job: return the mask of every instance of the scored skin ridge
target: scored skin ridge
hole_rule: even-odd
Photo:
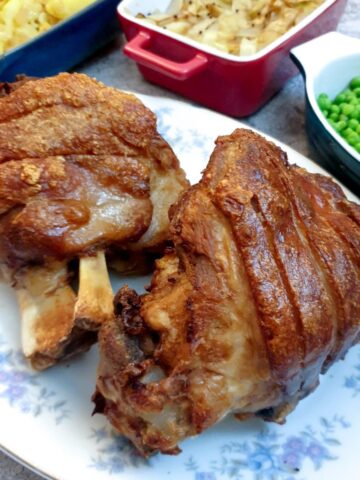
[[[298,241],[297,255],[301,250],[306,257],[308,265],[304,273],[311,267],[314,271],[310,276],[310,281],[316,277],[320,281],[312,284],[312,292],[310,296],[305,292],[305,297],[295,297],[294,292],[301,292],[303,288],[301,283],[306,282],[306,276],[299,281],[294,291],[288,275],[293,275],[292,268],[285,269],[282,261],[285,275],[288,279],[290,290],[290,298],[296,307],[301,323],[300,328],[305,340],[304,345],[305,351],[303,375],[306,381],[301,387],[305,395],[316,387],[318,383],[318,364],[322,365],[334,344],[336,332],[336,321],[334,313],[334,303],[332,297],[328,295],[327,282],[309,242],[306,235],[307,230],[301,217],[296,208],[296,195],[292,184],[293,174],[293,167],[288,164],[286,154],[277,147],[271,144],[268,149],[272,148],[275,152],[279,152],[280,162],[275,161],[273,157],[264,151],[268,160],[279,173],[274,177],[279,180],[280,191],[287,199],[290,210],[290,220],[293,225],[293,231]],[[303,313],[301,305],[316,302],[317,306],[312,311]],[[264,219],[272,217],[263,210]],[[274,226],[274,234],[278,230]],[[317,295],[313,296],[316,289]],[[313,365],[314,359],[317,364]]]
[[[334,326],[336,329],[334,333],[334,341],[332,349],[329,353],[328,357],[325,360],[323,367],[323,371],[327,370],[327,366],[333,361],[333,352],[336,351],[339,338],[340,325],[345,322],[345,315],[343,306],[342,297],[336,285],[327,261],[323,254],[322,247],[314,236],[311,230],[313,229],[315,225],[320,229],[324,226],[324,219],[318,219],[318,221],[313,217],[312,217],[309,224],[309,228],[305,228],[305,232],[308,243],[319,263],[323,268],[322,272],[324,280],[333,300],[333,306],[336,313],[334,316]],[[304,224],[306,224],[306,215],[298,199],[296,201],[297,208]],[[295,195],[302,195],[298,188],[294,188]],[[329,234],[329,240],[338,242],[338,239],[331,238]]]
[[[334,299],[334,307],[337,312],[337,317],[336,341],[325,362],[324,371],[334,361],[342,357],[352,343],[358,327],[357,319],[360,315],[360,302],[355,298],[360,298],[360,291],[358,286],[356,296],[353,291],[353,285],[359,285],[360,277],[360,268],[355,268],[355,264],[360,264],[354,256],[352,242],[345,241],[344,234],[339,234],[333,223],[335,205],[333,203],[330,215],[321,216],[317,213],[319,209],[318,205],[321,201],[325,204],[327,199],[316,183],[315,179],[301,169],[297,168],[293,171],[295,195],[297,206],[304,222],[310,224],[306,231],[309,242],[323,268],[323,272]],[[309,198],[311,199],[311,187],[321,200],[315,200],[310,204],[308,199],[302,197],[302,190],[306,189]],[[345,306],[353,305],[348,299],[349,293],[357,303],[354,310],[347,312]],[[345,217],[342,221],[343,226],[348,227],[349,218]],[[327,181],[321,177],[316,179],[323,183]],[[337,269],[342,273],[338,282]],[[317,232],[322,231],[320,238]],[[360,236],[355,230],[354,234]],[[324,235],[328,239],[324,241]]]
[[[253,355],[254,371],[263,379],[263,383],[272,381],[270,366],[265,352],[265,346],[257,320],[257,315],[251,292],[250,283],[245,281],[235,287],[230,279],[243,278],[244,265],[241,258],[237,256],[238,261],[230,264],[226,274],[229,279],[228,283],[222,286],[223,269],[226,264],[222,259],[221,252],[216,250],[216,245],[225,244],[219,237],[223,231],[231,231],[227,217],[212,202],[199,184],[183,195],[176,212],[171,221],[172,235],[180,261],[184,263],[184,269],[193,289],[190,293],[186,307],[190,317],[186,320],[187,340],[191,346],[191,366],[196,373],[195,365],[199,364],[200,378],[206,376],[210,385],[216,375],[225,382],[222,409],[220,413],[215,406],[212,408],[208,405],[209,399],[197,394],[196,384],[191,390],[191,422],[198,433],[220,419],[230,409],[236,408],[240,411],[253,406],[235,402],[236,398],[226,398],[227,385],[231,386],[231,382],[236,382],[243,365],[238,365],[237,370],[233,372],[236,340],[236,323],[240,321],[241,315],[238,310],[236,319],[231,320],[232,325],[226,325],[230,318],[225,319],[218,304],[225,306],[228,301],[234,302],[239,290],[243,290],[241,296],[250,296],[248,304],[255,310],[250,322],[249,313],[247,313],[243,323],[247,326],[243,331],[246,336],[251,329],[257,350]],[[256,404],[259,394],[259,378],[254,378],[252,391],[244,394],[246,398],[250,397]],[[220,332],[235,329],[230,342],[233,352]],[[238,355],[244,355],[240,352],[246,348],[246,343],[242,347],[240,341]],[[243,381],[247,380],[249,376],[245,366]],[[234,249],[236,241],[232,240],[227,246]],[[220,339],[213,332],[219,329]],[[199,213],[193,218],[192,209]],[[272,394],[279,389],[274,387]],[[241,322],[237,329],[241,331]],[[218,231],[216,225],[221,225]],[[213,238],[207,240],[207,235]],[[207,338],[210,344],[207,348]],[[191,378],[196,377],[195,372]]]
[[[326,204],[331,206],[333,209],[337,209],[338,211],[331,214],[328,219],[331,226],[352,251],[352,255],[358,266],[360,266],[360,234],[358,228],[360,225],[360,207],[354,203],[345,203],[346,199],[345,195],[337,185],[331,184],[323,177],[318,175],[317,180],[326,192]],[[314,187],[317,187],[316,182],[304,172],[300,169],[296,171],[301,171],[303,176],[305,176],[311,182]],[[344,232],[344,224],[352,233],[345,236]]]
[[[342,210],[348,217],[350,219],[354,222],[355,225],[360,226],[360,209],[357,205],[353,203],[351,205],[345,204],[344,206],[344,200],[341,200],[340,205],[340,206]]]
[[[303,250],[306,254],[308,258],[309,264],[314,270],[320,285],[317,298],[310,297],[309,302],[318,300],[317,309],[319,311],[325,310],[325,316],[321,315],[314,323],[314,311],[310,312],[309,318],[310,324],[308,324],[306,316],[300,313],[300,317],[302,321],[302,331],[305,337],[309,337],[306,330],[310,328],[312,338],[309,339],[308,351],[304,351],[307,356],[311,371],[311,362],[316,359],[318,363],[322,364],[326,357],[334,340],[334,323],[332,319],[332,302],[327,293],[326,286],[322,285],[323,275],[304,234],[306,230],[301,218],[297,213],[295,206],[294,194],[291,181],[292,175],[292,167],[289,166],[286,154],[280,151],[280,157],[283,162],[275,162],[273,157],[269,156],[269,160],[279,172],[279,180],[282,188],[282,192],[288,200],[291,211],[291,217],[295,233]],[[312,379],[311,374],[305,370],[303,375],[309,377],[304,387],[312,389]],[[299,313],[302,306],[301,300],[298,304]],[[313,332],[314,325],[319,328]],[[331,328],[328,321],[330,317],[332,328]],[[303,299],[305,305],[307,299]],[[302,287],[298,285],[299,291]],[[300,283],[304,280],[300,278]],[[317,288],[317,284],[312,286]],[[315,277],[312,274],[310,278]],[[316,387],[317,382],[313,387]]]
[[[298,390],[303,390],[302,396],[305,396],[318,385],[318,377],[316,369],[312,365],[308,366],[305,364],[306,350],[306,346],[305,341],[306,331],[303,325],[301,317],[301,313],[297,305],[296,297],[294,296],[293,291],[281,258],[276,249],[273,245],[273,249],[272,253],[276,262],[291,304],[293,308],[296,320],[296,324],[298,328],[298,332],[301,338],[301,344],[303,353],[302,366],[302,371],[298,373],[301,380],[301,382],[298,386]],[[294,225],[301,241],[305,247],[309,244],[300,232],[300,226],[293,216]],[[313,265],[320,277],[324,280],[322,273],[315,262],[314,255],[311,255]],[[333,323],[333,332],[331,342],[332,344],[334,341],[334,336],[335,328]],[[264,224],[265,226],[267,223],[263,212],[261,212]],[[274,243],[274,234],[270,231],[269,233]],[[326,350],[322,356],[324,361],[327,356]],[[313,375],[310,374],[313,369]],[[329,300],[332,305],[331,298]],[[270,230],[271,227],[266,227]]]
[[[277,275],[280,277],[276,284],[276,289],[273,294],[279,297],[281,288],[285,303],[287,306],[287,311],[282,309],[282,314],[280,309],[276,315],[274,309],[271,314],[268,310],[269,298],[264,299],[264,303],[260,299],[258,292],[257,297],[257,301],[254,302],[262,319],[262,330],[270,342],[273,334],[271,330],[267,332],[267,326],[269,322],[269,316],[280,315],[283,317],[282,324],[288,324],[285,327],[284,340],[279,339],[281,333],[277,335],[277,344],[280,347],[274,346],[268,350],[271,358],[271,362],[273,369],[278,364],[280,369],[278,373],[280,381],[285,383],[290,380],[286,377],[281,380],[282,376],[281,370],[284,369],[288,375],[292,368],[298,375],[299,379],[293,378],[292,386],[287,386],[292,390],[297,389],[300,385],[302,373],[301,372],[301,365],[303,364],[304,346],[302,337],[298,335],[301,330],[299,323],[298,313],[294,307],[294,303],[289,301],[289,288],[285,286],[288,281],[287,277],[284,278],[284,269],[276,252],[273,240],[271,239],[272,235],[268,224],[264,220],[264,214],[255,205],[258,201],[254,192],[247,191],[246,195],[251,197],[247,209],[253,209],[253,215],[257,216],[262,225],[264,230],[262,234],[267,238],[267,244],[265,247],[266,253],[271,251],[271,262],[275,262],[270,272],[269,282],[274,282]],[[239,247],[239,255],[244,251],[241,243],[240,232],[236,233],[237,212],[242,209],[240,197],[240,203],[236,203],[235,209],[236,213],[232,213],[232,229],[236,229],[234,231]],[[258,276],[252,280],[253,293],[257,292],[259,287],[265,279],[261,280]],[[250,279],[253,277],[254,263],[248,264],[247,274]],[[225,175],[229,178],[233,178],[241,168],[235,167],[233,171]],[[234,190],[224,191],[224,198],[234,195]],[[290,353],[286,344],[289,344],[290,347],[294,347],[293,360],[291,361]],[[246,156],[250,154],[249,151],[245,153],[241,151],[232,155]],[[214,158],[220,154],[218,149],[221,147],[217,147],[214,152]],[[287,358],[281,357],[279,347],[282,349]],[[225,172],[226,170],[226,152],[224,156]],[[232,136],[237,141],[236,131]],[[245,221],[245,225],[249,223],[249,216]],[[216,143],[221,146],[222,139]],[[234,188],[231,184],[232,180],[230,180],[230,189]],[[250,163],[252,161],[251,157],[247,157]],[[222,171],[219,176],[224,176]],[[240,217],[238,222],[243,222]],[[290,325],[290,318],[292,318],[291,323],[293,326]],[[288,342],[290,335],[292,340]],[[236,146],[240,149],[240,144]],[[266,294],[270,293],[267,289]],[[263,303],[264,307],[260,308]],[[239,178],[237,178],[238,182],[239,185]]]
[[[299,233],[302,238],[304,243],[306,243],[314,261],[314,263],[317,267],[318,273],[325,287],[326,291],[331,293],[328,297],[331,315],[330,316],[332,321],[333,327],[331,346],[327,356],[324,360],[322,370],[324,372],[331,356],[331,351],[335,348],[337,340],[338,322],[338,318],[342,316],[343,314],[337,303],[333,298],[337,296],[332,284],[332,280],[328,275],[325,268],[321,253],[312,240],[309,228],[307,228],[304,216],[301,212],[301,208],[299,208],[299,202],[296,196],[300,193],[295,186],[291,182],[289,186],[292,192],[292,201]],[[298,167],[291,167],[292,173]],[[291,178],[295,178],[293,174]],[[309,225],[310,229],[313,225]]]
[[[300,370],[291,381],[291,388],[287,387],[287,390],[290,395],[300,389],[303,383],[304,375],[303,371],[305,355],[305,343],[303,333],[303,326],[302,324],[299,310],[295,307],[296,303],[292,291],[291,286],[281,259],[275,246],[274,234],[267,222],[258,200],[258,199],[255,195],[251,201],[254,209],[257,213],[263,226],[268,239],[272,254],[278,270],[292,309],[296,331],[299,335],[300,351],[301,351]]]

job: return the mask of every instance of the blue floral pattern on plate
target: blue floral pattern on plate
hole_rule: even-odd
[[[357,396],[360,392],[360,353],[358,357],[359,362],[358,364],[354,366],[355,371],[352,375],[345,378],[344,385],[346,388],[352,390],[353,394],[353,396]]]
[[[45,410],[54,416],[56,424],[59,424],[69,416],[69,411],[65,400],[58,399],[57,393],[42,386],[39,380],[39,374],[30,369],[21,351],[8,348],[2,336],[0,336],[0,399],[4,399],[13,407],[17,408],[22,413],[27,414],[31,414],[35,417],[41,415]]]
[[[337,429],[347,429],[352,425],[342,417],[334,415],[332,419],[320,418],[317,428],[307,425],[299,434],[287,436],[281,433],[281,427],[267,427],[254,436],[253,441],[232,442],[221,445],[217,454],[219,458],[211,461],[206,467],[210,470],[204,470],[199,461],[192,456],[188,457],[184,464],[186,470],[193,473],[193,480],[241,479],[244,474],[250,474],[254,480],[299,480],[298,474],[306,461],[310,461],[315,471],[320,469],[325,462],[337,459],[336,447],[342,445],[337,436]],[[142,467],[142,469],[152,467],[155,459],[146,460],[139,456],[134,447],[124,438],[115,434],[109,426],[92,430],[91,437],[97,445],[98,455],[91,459],[89,467],[98,471],[114,474],[124,472],[127,467]]]
[[[189,457],[186,463],[187,470],[194,472],[194,480],[216,480],[220,478],[242,478],[243,474],[251,472],[255,480],[299,480],[293,476],[299,472],[307,459],[311,461],[315,470],[320,469],[324,462],[337,459],[332,450],[341,444],[336,437],[336,427],[349,428],[351,424],[343,418],[335,415],[331,421],[324,418],[320,419],[318,430],[310,426],[306,426],[299,434],[286,437],[282,434],[269,427],[258,433],[252,442],[232,442],[221,445],[219,459],[211,462],[211,471],[201,471],[198,463],[193,457]]]
[[[98,454],[96,457],[92,458],[89,467],[98,471],[106,472],[110,474],[116,474],[124,471],[126,467],[133,466],[150,466],[150,462],[141,457],[132,444],[125,438],[114,434],[110,427],[101,427],[93,430],[90,436],[98,446]]]

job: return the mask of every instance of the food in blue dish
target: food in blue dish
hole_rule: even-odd
[[[320,109],[330,124],[344,139],[352,147],[360,154],[360,76],[355,76],[349,83],[348,87],[338,94],[333,101],[328,96],[326,93],[322,93],[318,96],[317,101]]]
[[[13,81],[18,74],[25,74],[29,76],[47,76],[71,69],[113,39],[119,30],[119,25],[116,15],[116,10],[119,0],[99,0],[95,1],[77,0],[76,5],[69,0],[60,1],[56,0],[42,0],[36,3],[48,4],[53,16],[51,22],[46,22],[43,14],[41,27],[32,16],[31,37],[25,32],[13,39],[11,46],[7,43],[2,46],[2,55],[0,59],[0,81]],[[1,25],[1,13],[0,15],[0,39],[4,39],[4,29],[8,32],[12,24],[8,22],[7,26]],[[15,19],[18,24],[23,15],[17,14]],[[4,0],[0,0],[0,8],[5,4]],[[78,7],[88,5],[74,13]],[[28,5],[30,0],[21,0]],[[56,19],[58,23],[51,25]]]

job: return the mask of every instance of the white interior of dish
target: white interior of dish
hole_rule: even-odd
[[[140,19],[136,18],[137,13],[141,13],[145,15],[153,13],[156,11],[165,12],[171,3],[171,0],[140,0],[123,0],[118,7],[118,12],[127,19],[139,25],[143,25],[152,30],[159,32],[210,54],[233,61],[240,62],[244,62],[256,60],[266,55],[271,51],[296,34],[319,16],[337,0],[325,0],[323,4],[316,9],[290,30],[266,47],[255,54],[241,57],[223,52],[207,45],[197,42],[182,35],[169,31]]]
[[[322,92],[327,93],[332,100],[344,89],[348,86],[350,80],[355,76],[360,76],[360,50],[359,53],[336,59],[329,64],[325,65],[313,80],[313,91],[316,98]]]

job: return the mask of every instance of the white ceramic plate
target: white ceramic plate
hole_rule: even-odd
[[[360,431],[360,346],[351,349],[344,362],[339,362],[322,378],[320,387],[300,404],[283,427],[258,420],[242,422],[229,418],[200,436],[186,441],[181,445],[183,452],[176,457],[158,455],[147,461],[140,458],[127,441],[114,435],[103,416],[91,417],[92,405],[90,399],[94,389],[97,354],[96,348],[68,364],[60,365],[41,374],[34,373],[25,363],[20,350],[19,317],[14,294],[8,286],[0,283],[0,444],[4,450],[43,475],[56,480],[103,480],[112,478],[122,480],[142,479],[147,480],[228,480],[232,479],[281,480],[359,480],[358,459]],[[214,139],[220,134],[230,133],[242,124],[234,120],[206,110],[159,98],[142,97],[143,101],[158,114],[159,129],[173,147],[192,183],[198,181],[213,148]],[[316,172],[321,172],[320,167],[288,147],[277,142],[288,154],[290,161]],[[141,290],[147,278],[128,279],[114,278],[114,288],[125,282]]]

